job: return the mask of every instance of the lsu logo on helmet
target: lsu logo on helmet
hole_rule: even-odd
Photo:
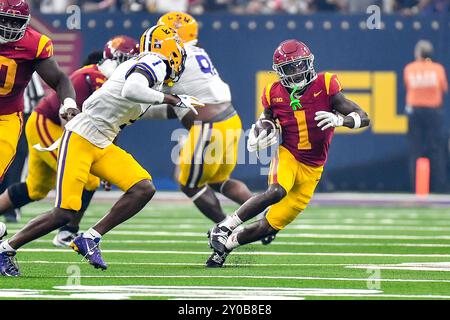
[[[159,54],[168,64],[172,72],[169,76],[170,79],[177,82],[185,67],[186,55],[183,43],[175,30],[166,26],[155,26],[145,31],[142,36],[140,42],[140,52],[153,52]]]
[[[180,12],[170,12],[160,17],[158,21],[157,25],[166,26],[176,30],[181,39],[185,43],[189,43],[196,44],[198,37],[198,24],[195,18],[190,15],[186,13]]]

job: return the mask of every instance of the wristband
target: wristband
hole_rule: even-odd
[[[352,117],[354,121],[354,125],[353,129],[357,129],[361,127],[361,118],[359,114],[355,112],[351,112],[351,113],[347,115],[351,117]]]

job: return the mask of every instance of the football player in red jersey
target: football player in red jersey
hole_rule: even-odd
[[[42,152],[37,150],[32,147],[38,144],[45,147],[49,147],[62,136],[65,121],[61,119],[59,114],[60,102],[56,93],[52,94],[42,99],[28,120],[25,130],[29,148],[28,169],[28,175],[25,182],[11,185],[0,197],[0,215],[8,210],[19,208],[29,203],[43,199],[55,187],[57,171],[57,150]],[[84,102],[94,91],[98,90],[111,75],[118,65],[139,53],[138,43],[132,38],[125,36],[116,36],[106,43],[103,53],[103,59],[96,64],[87,65],[71,74],[70,79],[75,89],[77,97],[76,101],[80,111]],[[53,240],[53,244],[57,246],[68,246],[77,235],[80,221],[100,183],[100,179],[90,174],[82,197],[82,207],[73,217],[72,221],[65,226],[61,228]]]
[[[307,206],[321,177],[335,127],[343,126],[354,129],[368,126],[370,121],[365,111],[344,96],[340,83],[336,75],[329,73],[317,73],[314,69],[314,56],[305,44],[296,40],[286,40],[276,49],[273,58],[273,67],[280,77],[280,81],[268,84],[262,97],[264,111],[261,117],[278,121],[282,132],[282,141],[278,148],[277,154],[272,159],[268,181],[269,186],[265,192],[257,194],[240,207],[235,213],[209,231],[209,242],[214,251],[206,263],[206,267],[221,267],[229,253],[236,247],[253,242],[266,236],[272,235],[283,229],[297,217]],[[277,142],[277,129],[269,134],[261,131],[257,137],[253,125],[247,145],[249,152],[259,150]],[[253,223],[242,229],[237,227],[255,216],[270,206],[266,217]]]
[[[53,45],[51,39],[37,32],[29,26],[30,18],[29,7],[25,0],[0,0],[0,182],[11,164],[15,155],[17,145],[23,126],[22,113],[24,105],[24,91],[35,70],[47,84],[57,92],[59,100],[63,102],[63,111],[72,108],[76,108],[75,93],[69,78],[60,70],[53,56]]]

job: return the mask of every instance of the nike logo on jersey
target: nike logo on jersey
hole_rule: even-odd
[[[15,47],[15,50],[18,51],[24,51],[27,49],[23,47]]]
[[[317,97],[322,93],[323,90],[320,90],[319,92],[313,94],[315,99]]]

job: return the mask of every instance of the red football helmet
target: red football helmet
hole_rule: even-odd
[[[133,57],[139,54],[139,46],[137,42],[133,38],[123,35],[119,35],[121,36],[116,36],[108,41],[105,46],[103,54],[103,59],[109,59],[117,61],[121,63],[128,60]]]
[[[286,87],[293,89],[297,86],[300,90],[306,87],[306,86],[317,78],[317,74],[314,69],[314,56],[306,45],[300,41],[291,39],[282,42],[275,51],[273,57],[273,68],[278,74],[281,80],[282,84]]]
[[[31,18],[29,7],[26,1],[22,0],[0,0],[0,43],[14,42],[20,40],[24,35]]]

